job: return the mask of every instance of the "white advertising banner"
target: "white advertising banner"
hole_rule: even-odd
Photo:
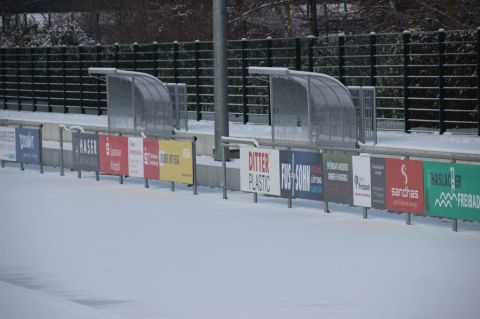
[[[240,176],[241,190],[243,191],[280,196],[280,184],[279,151],[272,149],[253,148],[247,147],[240,147]]]
[[[144,178],[144,172],[143,149],[143,138],[139,137],[128,137],[128,158],[129,176],[134,177],[139,177]]]
[[[0,127],[0,160],[12,161],[16,161],[16,144],[15,127]]]
[[[370,157],[360,156],[352,156],[353,188],[353,203],[355,206],[366,207],[372,207],[371,190],[371,176]]]

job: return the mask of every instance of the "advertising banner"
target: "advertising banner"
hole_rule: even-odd
[[[144,171],[143,146],[143,138],[139,137],[128,137],[128,175],[132,177],[137,177],[144,178]]]
[[[148,138],[143,140],[143,155],[144,173],[144,177],[148,179],[156,179],[156,180],[160,179],[159,158],[159,143],[157,139]]]
[[[425,211],[428,215],[451,218],[480,221],[480,166],[453,164],[430,162],[424,162],[425,204]]]
[[[242,191],[280,196],[280,183],[279,150],[258,148],[240,147],[240,182]]]
[[[192,143],[193,142],[168,140],[158,140],[159,148],[160,180],[169,181],[187,184],[193,184],[193,166]]]
[[[370,169],[371,173],[371,181],[372,189],[371,193],[372,201],[372,207],[377,209],[386,210],[386,170],[386,162],[384,158],[376,158],[374,157],[370,159],[371,167]]]
[[[100,171],[108,174],[117,175],[127,176],[129,174],[128,169],[128,138],[123,136],[105,135],[101,134],[99,137],[100,170]]]
[[[352,156],[353,190],[353,205],[357,206],[370,208],[372,205],[372,197],[371,168],[370,157],[360,156]]]
[[[352,157],[349,155],[344,155],[328,153],[323,155],[324,172],[324,186],[325,192],[324,197],[326,201],[347,204],[351,205],[353,200],[352,187],[353,184],[352,179]]]
[[[99,171],[99,155],[98,134],[94,133],[81,133],[74,132],[72,135],[73,164],[73,169],[77,170],[92,171]]]
[[[16,136],[14,127],[0,127],[0,160],[12,161],[16,161]]]
[[[323,177],[322,156],[320,153],[288,151],[280,151],[280,175],[281,197],[288,198],[299,198],[315,200],[323,200]]]
[[[16,136],[16,160],[19,162],[23,162],[33,164],[40,164],[41,154],[41,146],[40,129],[24,128],[16,128],[15,132]]]
[[[423,168],[422,161],[415,160],[386,159],[386,175],[387,209],[399,212],[405,212],[419,214],[423,214],[424,210]]]

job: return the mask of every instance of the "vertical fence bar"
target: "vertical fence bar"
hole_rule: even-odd
[[[82,58],[83,50],[83,46],[81,43],[78,47],[78,65],[79,79],[80,99],[80,108],[81,114],[85,114],[85,109],[83,101],[84,97],[83,88],[83,56]]]
[[[308,72],[313,72],[314,64],[313,56],[314,54],[314,47],[316,38],[312,35],[309,35],[308,38]]]
[[[173,46],[173,62],[174,82],[177,83],[178,83],[178,58],[179,52],[178,54],[179,46],[178,41],[174,41]]]
[[[100,96],[100,80],[97,79],[96,81],[97,83],[96,87],[97,107],[97,115],[101,115],[102,111],[101,113]],[[97,44],[96,47],[96,65],[97,67],[101,67],[100,61],[101,59],[101,48],[100,44]]]
[[[136,42],[134,42],[132,46],[132,51],[133,69],[135,71],[137,71],[137,66],[138,68],[137,61],[138,43]]]
[[[66,103],[66,57],[65,58],[66,52],[66,46],[62,44],[61,51],[62,73],[62,79],[63,85],[62,83],[63,95],[63,113],[68,113],[68,109]]]
[[[197,138],[195,135],[193,138],[192,147],[193,167],[193,195],[197,195],[198,194],[197,187],[198,182],[197,175],[197,166],[196,162],[197,150]]]
[[[228,199],[227,194],[227,177],[226,158],[226,145],[224,145],[223,142],[221,146],[222,152],[222,164],[223,180],[222,187],[223,185],[222,191],[223,199]]]
[[[369,52],[370,72],[370,85],[372,86],[376,86],[376,78],[377,72],[376,63],[377,65],[376,58],[376,34],[375,32],[371,32],[369,36]]]
[[[33,112],[37,111],[36,103],[35,98],[35,80],[34,75],[35,71],[34,64],[34,48],[32,47],[30,47],[30,61],[31,81],[31,92],[32,110]]]
[[[273,65],[272,52],[272,47],[273,43],[272,36],[271,38],[270,36],[266,38],[266,61],[267,67],[272,67]],[[268,125],[271,126],[271,122],[272,120],[271,116],[270,99],[270,94],[268,94],[268,99],[267,97],[268,105],[267,109],[268,115]],[[270,88],[269,86],[269,90],[270,92]]]
[[[476,65],[477,86],[477,135],[480,136],[480,27],[478,27],[476,33],[476,61],[477,67]]]
[[[153,75],[158,78],[159,73],[158,70],[158,62],[159,56],[158,52],[159,48],[158,43],[159,42],[155,41],[153,43],[153,56],[152,54],[153,62]]]
[[[42,135],[43,124],[40,124],[39,127],[39,167],[40,165],[39,170],[42,175],[44,173],[43,154],[43,141],[42,143],[43,133]]]
[[[52,112],[52,107],[50,101],[50,47],[46,47],[45,50],[46,58],[45,56],[46,70],[46,83],[47,93],[46,91],[47,104],[48,112]]]
[[[3,109],[7,109],[6,96],[6,86],[5,65],[5,61],[6,49],[2,48],[0,48],[1,55],[1,59],[2,77],[2,87],[3,105]]]
[[[196,120],[199,121],[202,119],[201,104],[201,85],[200,72],[201,67],[200,60],[200,41],[196,39],[194,47],[195,53],[195,74],[196,102]]]
[[[119,45],[120,44],[116,43],[114,45],[114,68],[119,68],[119,61],[118,63],[119,57]]]
[[[246,52],[247,48],[247,40],[246,38],[242,38],[241,45],[241,53],[242,75],[242,94],[243,116],[243,124],[247,124],[249,120],[248,115],[249,110],[248,103],[248,73],[247,56]]]
[[[295,38],[294,40],[295,46],[295,69],[299,71],[301,71],[302,66],[301,57],[302,56],[301,49],[301,41],[299,38]]]
[[[409,87],[410,81],[409,76],[410,54],[410,31],[406,30],[402,33],[403,43],[403,97],[404,119],[404,132],[409,134],[410,130],[410,118],[409,110],[410,106],[409,97]]]
[[[445,104],[444,96],[445,94],[444,90],[445,82],[444,73],[445,73],[444,69],[445,57],[445,33],[444,29],[439,29],[438,34],[438,92],[439,114],[439,130],[442,135],[445,131],[445,122],[444,124],[445,116],[444,112]]]
[[[59,162],[60,166],[60,176],[64,176],[64,156],[63,151],[64,153],[63,133],[63,127],[59,126],[59,133],[60,151],[60,158]]]
[[[22,110],[22,106],[20,102],[20,67],[19,58],[20,50],[17,46],[15,49],[15,55],[16,75],[16,91],[17,105],[17,109],[18,111]]]
[[[340,33],[339,35],[338,33],[338,59],[339,77],[339,81],[344,84],[345,84],[345,35],[344,33]]]

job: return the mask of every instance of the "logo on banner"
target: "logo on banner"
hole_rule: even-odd
[[[255,151],[249,151],[248,154],[249,185],[249,189],[254,191],[265,192],[270,192],[271,188],[270,174],[269,165],[269,154],[267,153]]]
[[[280,165],[279,152],[278,150],[254,148],[241,147],[240,152],[240,170],[241,190],[246,191],[275,195],[280,196]]]
[[[16,161],[16,145],[15,128],[11,127],[0,127],[0,160]]]
[[[34,136],[31,135],[29,131],[28,134],[28,135],[19,134],[20,149],[22,150],[27,149],[33,150],[35,148],[34,145]]]
[[[403,212],[423,214],[424,199],[423,190],[423,168],[422,161],[414,160],[386,159],[387,198],[387,209]]]

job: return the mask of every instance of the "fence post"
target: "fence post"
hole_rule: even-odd
[[[406,30],[402,34],[403,40],[403,82],[403,92],[404,122],[404,133],[410,133],[409,110],[410,107],[409,102],[409,76],[410,54],[410,31]]]
[[[267,67],[272,67],[273,65],[272,52],[272,44],[273,46],[272,36],[271,38],[270,36],[266,38],[266,59]],[[267,110],[268,114],[268,125],[271,126],[271,115],[270,98],[270,94],[268,94],[268,99],[267,97],[268,102],[268,106]],[[270,86],[268,89],[269,89],[270,92]]]
[[[247,46],[247,39],[242,37],[241,42],[241,53],[242,75],[242,93],[243,115],[243,124],[247,124],[249,120],[248,115],[249,110],[248,105],[248,78],[247,80],[248,73],[247,58],[246,54]]]
[[[59,126],[59,134],[60,152],[60,164],[60,176],[64,176],[64,157],[63,150],[64,152],[63,134],[63,127]]]
[[[313,63],[314,65],[313,58],[313,49],[315,42],[316,38],[314,37],[316,36],[310,35],[308,37],[308,70],[309,72],[313,72]]]
[[[178,83],[178,52],[179,46],[178,41],[174,41],[173,44],[173,58],[174,78],[174,82],[177,83]]]
[[[375,32],[371,32],[369,36],[369,43],[370,51],[369,49],[370,55],[370,85],[372,86],[376,86],[376,72],[377,74],[376,65],[376,34]]]
[[[46,55],[46,76],[47,98],[47,102],[48,112],[52,112],[52,108],[50,102],[50,59],[49,52],[50,54],[50,47],[46,47],[45,51]]]
[[[43,144],[42,139],[43,133],[42,135],[43,124],[40,124],[39,127],[39,167],[40,165],[39,170],[42,175],[44,173],[43,154]]]
[[[344,84],[345,84],[345,35],[344,33],[339,33],[338,36],[338,57],[339,77],[339,81]]]
[[[114,67],[118,69],[119,67],[118,63],[119,51],[119,45],[120,44],[116,43],[114,45]]]
[[[445,29],[438,29],[438,61],[439,77],[438,79],[439,83],[438,87],[439,93],[438,91],[439,103],[439,129],[441,135],[445,132],[444,116],[445,117],[444,111],[445,103],[444,99],[445,91],[444,93],[445,80],[444,76],[445,42]]]
[[[134,71],[137,71],[137,59],[138,43],[136,42],[134,42],[132,47],[133,61],[133,67]]]
[[[68,113],[68,109],[66,105],[66,61],[65,63],[66,46],[64,45],[63,44],[61,48],[62,66],[62,78],[63,86],[62,84],[63,94],[63,113]]]
[[[201,68],[200,61],[200,41],[196,39],[194,49],[195,47],[195,71],[196,99],[196,120],[199,121],[202,119],[201,104],[201,96],[200,92],[201,88],[200,83],[201,79],[200,78],[200,66]]]
[[[15,49],[16,77],[16,89],[17,105],[17,109],[18,111],[22,110],[22,106],[20,102],[20,76],[19,72],[20,68],[19,63],[19,56],[20,50],[17,46]]]
[[[477,84],[477,132],[478,130],[477,135],[480,136],[480,26],[478,29],[477,27],[476,38],[476,52],[477,50],[476,58],[477,68],[476,66]]]
[[[198,194],[197,187],[198,182],[197,177],[197,164],[196,160],[197,152],[196,150],[197,146],[197,137],[195,136],[193,137],[192,148],[193,168],[193,195],[197,195]]]
[[[294,40],[295,44],[295,69],[299,71],[301,71],[301,42],[299,38],[295,38]]]
[[[159,51],[158,43],[159,42],[155,41],[153,43],[153,75],[158,78],[158,49]]]
[[[6,98],[6,93],[5,95],[6,87],[6,83],[5,85],[6,80],[5,73],[5,55],[6,49],[2,48],[0,48],[1,55],[2,73],[2,86],[3,104],[3,109],[7,109]]]
[[[97,84],[96,86],[97,90],[96,94],[97,98],[97,115],[101,115],[100,96],[100,80],[96,79]],[[101,67],[100,63],[101,55],[101,48],[100,44],[97,44],[96,47],[96,65],[97,67]]]
[[[83,51],[83,46],[81,43],[78,47],[78,59],[79,73],[79,77],[80,97],[80,106],[81,114],[83,114],[85,113],[85,109],[83,103],[83,61],[82,57]]]
[[[31,78],[31,94],[32,106],[32,110],[33,112],[37,111],[37,109],[35,99],[35,95],[34,82],[35,84],[34,78],[34,74],[35,70],[34,65],[34,51],[33,47],[30,47],[30,60]]]

